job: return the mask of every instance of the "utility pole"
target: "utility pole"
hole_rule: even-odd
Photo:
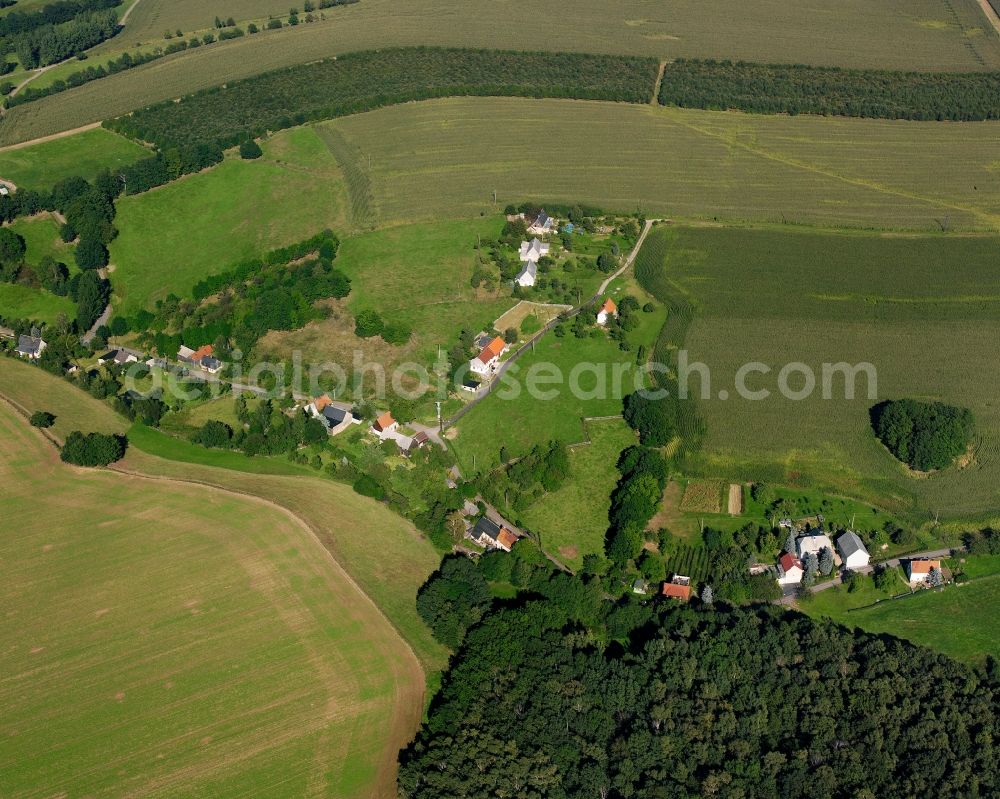
[[[441,412],[441,401],[436,401],[437,413],[438,422],[439,426],[439,433],[443,433],[443,422]]]

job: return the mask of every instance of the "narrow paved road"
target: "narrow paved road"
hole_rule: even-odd
[[[91,327],[81,338],[83,345],[89,345],[91,341],[95,336],[97,331],[102,325],[106,325],[112,313],[112,308],[109,302],[101,314]]]
[[[502,376],[519,358],[532,349],[533,345],[547,333],[567,319],[574,317],[584,308],[594,303],[604,294],[611,283],[631,267],[649,232],[659,219],[647,219],[635,245],[622,266],[602,282],[597,292],[587,300],[568,312],[564,318],[557,317],[549,322],[505,361],[500,366],[493,378],[478,391],[476,397],[458,411],[455,415],[444,421],[443,428],[447,429],[455,424],[474,407],[488,396],[500,384]]]

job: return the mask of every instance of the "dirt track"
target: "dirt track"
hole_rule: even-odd
[[[72,129],[18,143],[0,147],[0,152],[22,149],[33,145],[68,137],[83,132],[101,127],[101,122],[95,122]]]

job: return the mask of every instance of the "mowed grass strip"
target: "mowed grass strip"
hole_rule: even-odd
[[[610,507],[610,497],[620,477],[615,466],[621,451],[637,442],[635,434],[621,419],[585,422],[586,433],[591,443],[569,450],[570,477],[560,489],[544,496],[521,514],[521,519],[528,528],[541,536],[542,546],[572,569],[580,568],[585,554],[603,554]]]
[[[356,153],[355,169],[365,171],[383,223],[496,213],[507,203],[524,201],[578,203],[667,217],[807,223],[812,225],[928,229],[1000,229],[1000,184],[995,177],[998,122],[941,124],[875,120],[767,116],[594,102],[508,98],[450,98],[389,108],[327,122],[346,141],[343,151]],[[939,167],[943,160],[952,166],[944,172]]]
[[[864,0],[846,0],[817,14],[815,7],[770,0],[735,6],[725,0],[709,0],[674,8],[666,15],[657,0],[625,0],[612,4],[597,0],[580,0],[569,15],[557,0],[518,0],[500,5],[489,0],[412,0],[403,14],[394,0],[365,0],[354,5],[325,11],[328,19],[187,51],[11,110],[5,117],[0,145],[23,141],[124,114],[144,106],[265,71],[362,49],[425,45],[627,54],[660,58],[701,57],[868,68],[961,71],[1000,68],[1000,39],[992,34],[975,0],[890,0],[874,5]],[[232,7],[232,0],[205,11],[196,9],[194,0],[182,0],[183,13],[172,13],[173,0],[141,0],[123,35],[130,45],[189,24]],[[510,24],[515,19],[548,20],[552,24]],[[253,0],[253,13],[265,5],[264,0]],[[246,18],[243,11],[229,11],[237,18]]]
[[[230,158],[217,167],[145,193],[119,199],[115,224],[120,233],[110,246],[115,298],[126,314],[148,307],[172,292],[182,297],[190,296],[191,289],[200,279],[231,267],[236,262],[309,237],[329,227],[341,235],[348,226],[348,203],[341,173],[333,158],[311,128],[299,128],[281,134],[265,145],[265,157],[254,162]]]
[[[136,143],[108,130],[97,128],[70,136],[21,148],[0,150],[0,178],[11,181],[21,188],[43,191],[64,178],[78,176],[90,179],[104,168],[114,171],[118,167],[128,165],[151,155],[150,151]]]
[[[640,263],[640,276],[694,311],[685,346],[690,362],[704,363],[711,372],[707,391],[696,373],[690,388],[707,429],[700,452],[686,467],[705,476],[825,488],[869,501],[889,510],[915,513],[917,517],[968,518],[990,512],[1000,499],[1000,420],[993,399],[998,389],[993,343],[1000,332],[1000,299],[994,267],[998,238],[988,235],[946,236],[887,236],[859,233],[824,233],[773,228],[658,228],[646,246],[661,248],[660,265]],[[912,477],[871,434],[868,409],[878,400],[899,397],[939,400],[971,408],[977,421],[972,463],[966,469],[951,468],[925,478]],[[813,371],[817,386],[805,399],[782,396],[777,373],[788,363],[801,363]],[[875,399],[870,399],[867,372],[859,373],[849,399],[843,374],[832,374],[826,399],[822,387],[823,364],[873,364]],[[771,392],[763,401],[742,400],[735,389],[736,370],[750,362],[764,363],[771,372],[749,376],[747,388]],[[795,392],[804,386],[804,377],[792,374],[787,385]]]
[[[7,565],[0,595],[5,611],[0,628],[7,645],[0,654],[2,717],[0,724],[0,790],[5,796],[58,795],[114,796],[189,793],[227,797],[257,795],[391,796],[395,749],[406,740],[420,707],[420,673],[389,625],[357,591],[301,525],[280,510],[213,489],[66,467],[52,448],[4,403],[0,408],[0,478],[4,485],[0,508],[7,532],[0,542],[0,556]]]

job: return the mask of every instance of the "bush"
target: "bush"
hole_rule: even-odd
[[[381,335],[386,342],[395,345],[401,345],[405,344],[409,341],[412,332],[410,326],[400,323],[390,323],[384,325]]]
[[[229,448],[233,437],[233,430],[229,425],[217,420],[208,420],[195,435],[194,440],[203,446],[209,448]]]
[[[665,446],[673,439],[675,431],[671,406],[664,399],[656,400],[646,398],[640,391],[626,396],[624,403],[624,419],[628,425],[639,432],[641,443],[648,446]]]
[[[262,150],[256,141],[251,139],[241,143],[239,147],[239,152],[242,159],[249,160],[260,158],[263,154]]]
[[[36,428],[49,428],[54,424],[56,417],[51,413],[43,411],[36,411],[30,416],[29,423]]]
[[[385,497],[385,492],[383,488],[375,479],[370,476],[365,474],[360,476],[353,484],[354,491],[360,495],[374,498],[381,501]]]
[[[378,313],[372,310],[367,310],[359,313],[355,320],[355,333],[358,337],[367,338],[381,334],[385,326],[383,321]]]
[[[127,446],[126,436],[109,435],[98,433],[90,433],[85,435],[79,431],[73,431],[67,438],[61,452],[61,459],[65,462],[80,466],[92,467],[105,466],[119,460],[124,456]]]
[[[61,240],[65,243],[72,243],[77,237],[77,233],[73,226],[67,223],[60,226],[60,234]]]

